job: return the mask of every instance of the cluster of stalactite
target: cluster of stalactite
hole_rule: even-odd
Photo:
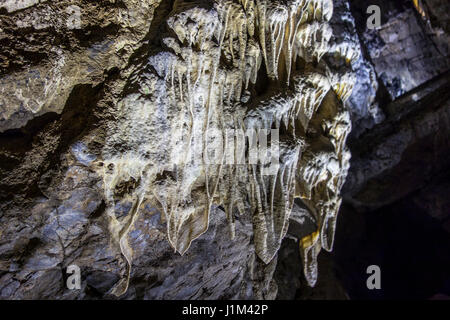
[[[253,220],[255,252],[266,264],[273,259],[286,233],[295,198],[302,201],[316,225],[316,231],[301,238],[299,242],[306,277],[310,285],[314,285],[317,278],[317,256],[321,248],[332,250],[337,213],[340,203],[340,191],[348,170],[349,154],[344,144],[350,129],[349,116],[342,103],[351,93],[355,77],[346,66],[358,57],[351,47],[329,45],[333,30],[328,23],[333,13],[333,0],[250,0],[176,1],[166,21],[160,49],[150,53],[146,63],[138,66],[130,78],[133,90],[124,97],[116,107],[114,120],[109,123],[99,171],[102,175],[113,242],[119,246],[128,263],[128,274],[115,289],[115,294],[122,294],[127,288],[133,256],[127,237],[143,207],[148,204],[159,209],[167,226],[167,238],[175,250],[183,254],[194,240],[207,230],[211,205],[222,205],[229,222],[231,239],[234,234],[236,215],[250,214]],[[266,164],[237,159],[248,153],[249,143],[239,144],[237,135],[227,136],[232,131],[239,132],[266,130],[271,133],[270,155],[277,158],[271,174],[264,171]],[[342,71],[332,71],[321,58],[328,53],[343,61]],[[126,216],[116,216],[115,207],[124,200],[134,203]],[[212,151],[218,156],[213,163],[208,163],[204,157]],[[220,133],[219,137],[206,134],[212,130]],[[276,142],[277,154],[272,151]]]

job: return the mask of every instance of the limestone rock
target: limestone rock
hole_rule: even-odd
[[[8,48],[0,54],[1,85],[0,116],[0,173],[2,190],[0,222],[0,297],[5,298],[99,298],[110,297],[160,299],[238,298],[275,299],[277,287],[273,279],[277,253],[288,230],[290,217],[295,203],[307,214],[309,220],[296,219],[300,253],[307,282],[313,287],[318,278],[317,257],[321,249],[332,250],[342,187],[348,171],[350,154],[345,142],[352,126],[347,103],[357,80],[354,64],[360,54],[350,28],[348,40],[334,35],[332,16],[344,12],[341,5],[336,12],[332,0],[300,0],[278,1],[254,0],[80,1],[1,1],[0,42]],[[65,288],[66,268],[73,264],[78,265],[83,273],[82,290],[74,291]],[[263,158],[252,159],[256,140]],[[270,140],[269,146],[263,144],[264,138]]]

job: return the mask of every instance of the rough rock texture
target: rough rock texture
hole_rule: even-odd
[[[448,169],[449,144],[448,17],[435,13],[446,1],[377,1],[384,9],[382,29],[374,31],[365,30],[365,1],[327,0],[214,0],[180,1],[136,0],[18,1],[0,0],[0,179],[0,298],[5,299],[234,299],[311,299],[322,298],[345,299],[360,294],[348,273],[348,247],[360,252],[365,246],[345,245],[347,239],[360,239],[357,225],[342,233],[336,254],[318,255],[323,250],[332,251],[344,182],[350,169],[345,191],[345,212],[375,212],[415,195],[414,207],[427,212],[448,231],[448,203],[444,200],[448,184],[435,176]],[[255,131],[269,133],[265,159],[254,162],[239,157],[252,155]],[[81,267],[81,290],[68,290],[66,268],[73,263]],[[352,125],[351,144],[353,161],[346,143]],[[239,131],[252,133],[243,144]],[[413,174],[418,166],[425,168],[422,175]]]
[[[84,84],[94,87],[107,81],[108,73],[116,69],[123,70],[126,66],[131,55],[139,47],[148,30],[153,17],[154,10],[160,2],[151,0],[141,1],[134,0],[116,1],[82,1],[0,1],[0,42],[2,49],[0,56],[0,131],[23,127],[29,120],[48,113],[61,113],[75,86]]]
[[[449,44],[449,34],[445,30],[448,19],[447,13],[449,4],[445,1],[417,1],[420,5],[420,10],[424,10],[423,16],[413,7],[414,2],[406,0],[396,1],[374,1],[370,4],[378,5],[381,9],[382,17],[382,26],[377,30],[367,30],[365,22],[367,18],[366,10],[367,1],[351,1],[353,10],[357,23],[361,40],[364,44],[367,57],[372,62],[378,77],[392,100],[413,89],[436,76],[444,72],[450,67]],[[429,14],[424,13],[433,10],[443,12],[438,15],[439,19],[431,25]]]
[[[310,297],[365,299],[441,299],[450,297],[450,266],[448,257],[450,209],[448,205],[448,186],[450,167],[449,96],[450,80],[448,60],[448,1],[356,1],[350,1],[345,20],[350,28],[354,21],[357,34],[350,32],[354,38],[358,36],[362,54],[355,67],[357,79],[352,95],[347,102],[352,116],[353,127],[348,144],[352,154],[349,172],[343,190],[343,205],[339,213],[334,251],[321,259],[328,259],[331,270],[322,271],[328,263],[319,263],[320,274],[331,274],[326,283],[330,288],[323,292],[320,285],[312,289]],[[275,277],[278,283],[279,298],[306,299],[302,276],[295,271],[295,253],[292,249],[292,240],[286,239],[281,247]],[[366,286],[366,268],[374,264],[380,266],[382,274],[382,290],[368,290]],[[378,30],[368,30],[365,23],[367,18],[366,8],[373,4],[380,5],[382,24]],[[331,295],[343,287],[345,296]],[[335,8],[341,4],[335,1]]]
[[[355,142],[353,147],[352,168],[345,187],[347,198],[358,206],[375,208],[392,202],[428,184],[430,180],[448,170],[450,155],[449,151],[450,143],[449,137],[450,111],[449,72],[425,85],[387,106],[386,110],[392,113],[385,122],[379,125]],[[417,173],[417,168],[421,168],[419,176]],[[429,152],[420,152],[427,149]]]
[[[450,133],[449,129],[450,117],[449,75],[446,73],[389,105],[390,114],[385,122],[363,135],[360,141],[350,144],[353,154],[351,168],[344,190],[344,204],[340,214],[341,220],[338,226],[334,258],[338,275],[351,298],[368,299],[423,299],[435,297],[441,299],[450,297],[450,261],[448,253],[450,242],[450,210],[448,197],[450,176]],[[364,283],[366,277],[365,268],[373,264],[380,266],[383,273],[383,289],[376,292],[367,290]],[[354,260],[355,252],[359,259]]]
[[[352,128],[351,137],[357,137],[363,132],[384,120],[385,116],[383,111],[380,107],[379,99],[377,99],[379,88],[376,71],[371,61],[370,57],[367,56],[364,44],[361,46],[360,39],[356,28],[363,22],[355,20],[352,11],[353,8],[348,1],[339,0],[334,2],[336,11],[340,14],[334,15],[330,22],[334,31],[334,35],[333,46],[337,48],[341,51],[345,48],[349,48],[345,53],[347,61],[351,61],[351,67],[355,76],[355,84],[351,95],[346,102],[347,109],[351,112]],[[332,56],[327,56],[326,59],[332,59]]]
[[[175,299],[204,298],[276,298],[276,285],[272,278],[276,263],[276,254],[287,231],[295,197],[308,219],[308,228],[300,218],[297,236],[306,279],[311,286],[317,282],[317,256],[321,249],[332,250],[340,193],[348,168],[349,153],[345,145],[350,128],[350,116],[343,104],[351,94],[355,79],[348,55],[353,43],[342,41],[338,43],[328,22],[333,14],[333,0],[277,1],[81,1],[1,1],[1,41],[6,48],[1,54],[1,166],[0,293],[3,298],[98,298],[114,295],[122,298]],[[269,162],[264,158],[252,163],[253,133],[270,132]],[[72,291],[65,288],[66,267],[72,264],[80,266],[83,276],[83,289]],[[250,133],[249,141],[239,144],[240,136],[227,136],[229,129]],[[241,162],[240,153],[249,156]],[[212,129],[220,134],[208,135]],[[205,161],[215,156],[213,163]]]

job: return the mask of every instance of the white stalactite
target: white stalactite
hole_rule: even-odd
[[[223,205],[229,222],[231,238],[234,234],[234,210],[253,216],[256,253],[266,264],[273,259],[287,231],[289,217],[296,197],[302,199],[310,208],[317,222],[317,232],[299,241],[307,279],[312,286],[317,278],[317,255],[322,247],[331,251],[340,192],[348,164],[345,141],[350,126],[341,107],[333,106],[334,110],[322,124],[326,130],[327,149],[309,148],[311,143],[306,136],[312,121],[332,88],[340,99],[345,100],[350,95],[353,84],[351,73],[335,74],[310,68],[306,70],[297,69],[295,60],[318,61],[330,50],[328,43],[333,33],[328,24],[333,11],[332,0],[303,0],[281,1],[253,0],[228,1],[215,0],[211,4],[176,1],[173,12],[166,22],[168,32],[162,39],[168,50],[151,55],[145,72],[134,75],[140,92],[126,96],[117,107],[121,117],[110,126],[103,154],[103,177],[113,242],[118,243],[128,263],[128,275],[114,292],[119,295],[126,290],[133,253],[127,242],[127,236],[139,214],[141,203],[150,203],[164,213],[168,239],[175,250],[183,254],[194,240],[207,230],[211,205]],[[238,138],[224,139],[227,129],[240,130],[282,128],[287,132],[279,140],[280,161],[274,175],[263,175],[262,164],[236,163],[239,157]],[[114,211],[117,186],[131,182],[137,186],[128,192],[134,203],[133,212],[123,218],[116,218]],[[258,76],[264,62],[268,80],[285,87],[280,92],[270,87],[260,96],[255,95]],[[206,144],[219,153],[218,161],[208,165],[204,156],[210,152]],[[122,152],[119,156],[111,151],[119,144]],[[207,135],[211,129],[221,133],[213,138]]]

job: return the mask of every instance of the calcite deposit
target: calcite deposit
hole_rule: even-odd
[[[321,249],[331,250],[337,212],[340,202],[340,189],[345,178],[349,157],[345,142],[350,126],[349,116],[341,104],[350,96],[354,81],[350,73],[333,72],[320,58],[331,49],[328,45],[332,31],[328,23],[333,11],[332,1],[245,1],[241,3],[230,1],[207,1],[191,2],[175,1],[160,38],[164,48],[149,54],[147,61],[131,74],[129,86],[133,87],[113,108],[115,119],[106,124],[106,137],[101,157],[91,165],[103,179],[104,194],[113,242],[118,244],[128,263],[128,273],[132,267],[133,251],[128,242],[129,233],[147,203],[161,211],[167,226],[167,237],[173,248],[183,255],[194,240],[207,231],[212,204],[223,206],[229,225],[231,242],[234,234],[234,214],[251,215],[253,223],[254,243],[257,256],[267,264],[273,259],[286,233],[294,199],[299,198],[308,206],[318,229],[299,242],[309,283],[314,286],[317,276],[316,258]],[[228,163],[225,157],[236,157],[245,145],[233,144],[237,138],[223,139],[227,129],[246,131],[250,129],[281,131],[277,140],[279,156],[276,169],[269,175],[261,171],[266,163],[235,160]],[[214,164],[207,163],[201,155],[207,153],[212,143],[217,152],[227,141],[233,145],[225,149]],[[126,197],[131,203],[130,213],[117,219],[115,204]],[[126,290],[129,274],[115,291],[118,295]],[[264,75],[268,85],[263,90],[256,88]],[[211,141],[206,134],[215,129],[219,134]]]
[[[332,251],[343,186],[350,166],[350,152],[345,142],[355,122],[360,132],[385,119],[376,101],[378,85],[375,65],[363,54],[354,21],[347,1],[319,0],[104,0],[18,1],[0,0],[0,189],[0,298],[31,298],[84,299],[108,297],[158,299],[222,298],[275,299],[277,290],[273,276],[279,249],[288,232],[299,248],[301,268],[310,287],[318,281],[318,256],[322,249]],[[67,266],[75,264],[82,269],[82,289],[73,291],[65,286]]]

